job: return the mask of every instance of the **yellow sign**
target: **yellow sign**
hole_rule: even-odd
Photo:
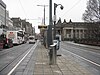
[[[38,29],[44,28],[44,29],[48,27],[45,25],[40,25],[39,24]]]

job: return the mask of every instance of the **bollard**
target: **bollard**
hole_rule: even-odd
[[[50,45],[49,52],[49,64],[51,65],[55,65],[56,63],[56,57],[57,55],[55,47],[56,47],[56,43],[52,44],[54,45]]]
[[[50,46],[49,49],[49,63],[51,66],[52,62],[52,55],[53,51],[52,53],[53,50]]]

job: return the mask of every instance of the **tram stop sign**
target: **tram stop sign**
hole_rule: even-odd
[[[38,29],[46,29],[48,27],[45,25],[38,25]]]

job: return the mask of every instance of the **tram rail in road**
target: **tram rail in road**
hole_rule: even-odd
[[[19,61],[10,71],[7,75],[11,75],[13,72],[20,64],[26,57],[32,50],[36,48],[37,44],[36,44],[30,49],[29,50],[29,51],[23,56],[21,60],[19,60]]]
[[[35,44],[29,49],[15,59],[10,63],[6,65],[8,66],[6,66],[0,71],[0,75],[3,75],[1,74],[6,75],[11,75],[14,71],[21,63],[33,50],[33,53],[36,47],[38,42]],[[12,66],[13,65],[15,66]]]

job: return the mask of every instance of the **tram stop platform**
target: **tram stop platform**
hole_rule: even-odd
[[[55,65],[50,65],[49,62],[49,58],[48,49],[47,49],[42,45],[40,44],[42,43],[38,43],[38,44],[35,51],[36,58],[35,61],[33,73],[32,75],[92,75],[86,68],[79,64],[77,62],[72,59],[73,55],[72,57],[67,55],[66,56],[65,58],[63,55],[59,56],[57,56],[57,64]]]

